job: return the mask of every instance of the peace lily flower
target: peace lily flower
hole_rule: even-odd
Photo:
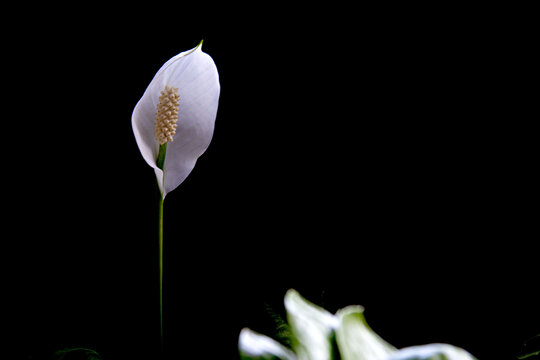
[[[197,160],[209,146],[213,134],[218,105],[220,90],[219,78],[216,66],[212,58],[202,51],[202,41],[197,47],[179,54],[167,61],[158,71],[135,107],[132,116],[132,125],[136,141],[144,160],[154,169],[158,184],[163,198],[182,183],[193,169]]]
[[[192,171],[198,158],[202,155],[209,145],[213,134],[220,91],[219,77],[215,63],[210,56],[202,51],[202,41],[197,47],[179,54],[170,59],[159,69],[134,109],[132,116],[132,125],[136,141],[143,158],[154,170],[161,195],[159,201],[159,255],[161,344],[163,349],[163,204],[166,194],[178,187]]]
[[[334,315],[302,298],[296,291],[291,289],[287,293],[285,297],[285,307],[292,337],[292,349],[288,349],[277,341],[246,328],[241,331],[239,339],[239,350],[242,360],[261,360],[265,359],[296,360],[328,360],[339,358],[346,360],[476,360],[471,354],[464,350],[448,344],[431,344],[397,349],[378,336],[368,325],[363,314],[364,309],[360,306],[349,306],[340,310]]]

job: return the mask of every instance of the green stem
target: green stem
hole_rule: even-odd
[[[160,194],[159,203],[159,280],[160,286],[159,284],[160,300],[160,324],[161,346],[162,351],[163,349],[163,336],[164,338],[163,329],[163,205],[164,199]]]
[[[159,202],[159,223],[158,221],[159,233],[158,237],[159,239],[159,272],[160,312],[160,329],[161,349],[163,353],[164,340],[163,319],[163,204],[164,200],[162,192],[160,193]],[[163,171],[164,165],[167,146],[167,143],[160,145],[158,155],[156,161],[157,166]]]

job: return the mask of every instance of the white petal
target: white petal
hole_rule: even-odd
[[[154,131],[154,120],[156,112],[148,87],[143,96],[135,106],[132,116],[132,126],[137,144],[144,159],[148,164],[154,168],[157,168],[156,161],[159,146],[155,138]]]
[[[341,355],[344,360],[386,360],[388,356],[396,351],[394,347],[383,340],[368,326],[363,314],[364,309],[360,306],[350,306],[338,311],[336,315],[339,318],[340,324],[336,332],[336,338]]]
[[[216,66],[211,57],[202,51],[200,45],[194,49],[181,53],[167,61],[155,75],[133,112],[132,121],[135,137],[140,150],[143,157],[150,166],[154,168],[163,197],[182,183],[192,170],[198,158],[207,148],[212,138],[217,111],[220,89],[219,78]],[[164,173],[157,168],[156,161],[159,146],[154,134],[155,116],[160,94],[166,85],[178,88],[180,99],[178,126],[173,141],[168,143],[164,167]]]
[[[476,358],[466,351],[460,348],[446,344],[428,344],[430,345],[416,346],[404,348],[387,358],[387,360],[438,360],[442,359],[451,360],[476,360]]]
[[[330,360],[332,356],[332,340],[333,332],[338,324],[337,319],[331,314],[325,310],[307,301],[299,295],[296,291],[291,289],[287,293],[285,297],[285,306],[287,313],[288,321],[294,336],[294,350],[300,360]]]
[[[271,359],[278,358],[284,360],[296,360],[294,353],[271,338],[259,334],[246,328],[241,331],[239,339],[239,350],[242,357],[246,359]]]

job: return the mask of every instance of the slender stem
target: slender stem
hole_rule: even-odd
[[[161,349],[163,353],[164,341],[163,316],[163,204],[164,200],[162,192],[160,193],[159,200],[159,266],[159,284],[160,300],[160,329]],[[162,170],[164,169],[164,165],[167,146],[167,143],[160,145],[157,159],[156,160],[157,166]]]
[[[159,284],[160,300],[160,326],[161,344],[161,348],[163,352],[163,340],[164,336],[163,327],[163,205],[164,199],[160,194],[159,203],[159,280],[160,286]]]

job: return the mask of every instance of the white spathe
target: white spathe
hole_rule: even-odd
[[[240,332],[239,345],[239,350],[242,358],[253,359],[273,359],[278,358],[282,360],[297,360],[297,359],[294,353],[273,339],[257,333],[249,329],[245,328]]]
[[[332,344],[330,340],[333,332],[339,324],[337,318],[322,308],[317,306],[303,298],[297,291],[290,289],[285,296],[284,303],[287,314],[288,323],[294,336],[293,347],[296,354],[299,360],[331,360]]]
[[[363,314],[364,310],[363,306],[349,306],[340,310],[335,314],[339,321],[339,325],[335,330],[337,343],[341,356],[342,360],[387,360],[389,356],[396,352],[396,348],[388,343],[380,337],[369,327]]]
[[[218,106],[220,91],[219,75],[213,59],[207,54],[202,52],[202,42],[198,46],[191,50],[180,53],[169,60],[159,69],[134,109],[132,116],[132,125],[136,141],[144,160],[154,169],[160,190],[163,198],[182,183],[193,169],[197,160],[209,146],[213,135]],[[177,88],[180,96],[180,101],[176,133],[172,142],[167,143],[167,149],[163,171],[158,168],[156,161],[159,149],[159,144],[155,136],[155,120],[160,93],[166,86]]]
[[[430,344],[419,346],[413,346],[404,348],[388,357],[387,360],[454,360],[477,360],[474,356],[462,349],[452,345],[448,344],[434,343],[436,344]]]

